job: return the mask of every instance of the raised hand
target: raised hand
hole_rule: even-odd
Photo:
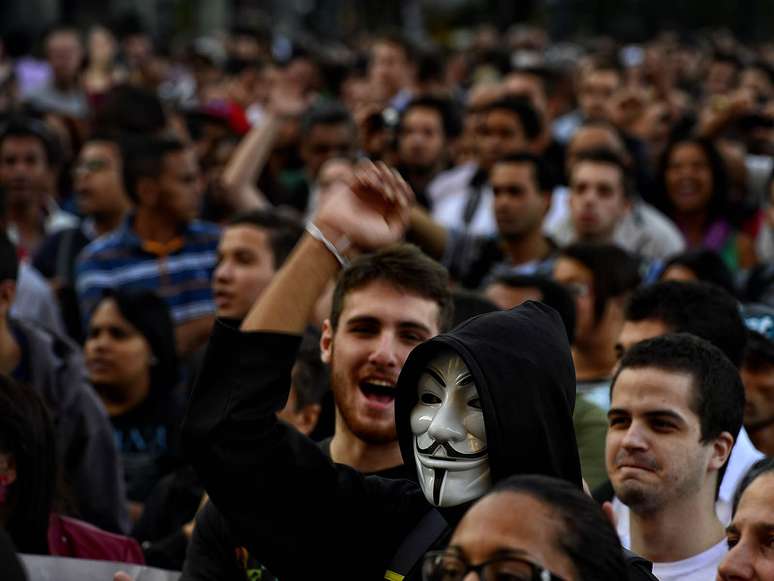
[[[403,237],[409,222],[411,205],[414,197],[412,190],[397,172],[381,162],[375,164],[369,161],[358,163],[354,177],[349,186],[343,185],[336,188],[314,218],[314,222],[333,243],[339,246],[338,240],[345,238],[349,244],[363,251],[371,251],[400,241]]]

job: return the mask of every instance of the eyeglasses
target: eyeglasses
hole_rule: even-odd
[[[422,572],[424,581],[462,581],[468,573],[472,571],[476,573],[480,581],[564,581],[546,569],[522,557],[514,555],[499,556],[474,566],[455,551],[445,551],[432,551],[427,553],[424,559]]]
[[[590,291],[590,285],[582,283],[576,282],[570,282],[562,285],[568,292],[573,298],[579,298],[584,297],[589,295]]]
[[[104,170],[109,167],[109,162],[102,159],[86,159],[79,162],[73,166],[72,170],[73,174],[84,173],[95,173]]]

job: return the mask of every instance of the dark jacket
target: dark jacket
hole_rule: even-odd
[[[88,382],[80,349],[73,342],[29,321],[11,320],[11,326],[22,353],[22,359],[13,376],[16,380],[33,388],[44,398],[52,414],[57,440],[57,458],[65,480],[66,490],[75,501],[78,517],[107,531],[124,532],[128,530],[128,516],[126,511],[123,476],[110,422],[104,407]]]
[[[349,467],[333,464],[312,441],[276,419],[275,412],[283,407],[288,395],[291,371],[300,337],[271,333],[243,333],[219,323],[215,327],[199,380],[194,390],[184,425],[184,443],[189,459],[200,474],[213,503],[223,513],[241,544],[283,581],[323,576],[340,579],[381,579],[401,542],[431,508],[416,483],[362,475]],[[517,473],[539,473],[567,479],[580,486],[580,466],[572,425],[575,379],[566,333],[558,314],[541,304],[529,303],[511,311],[482,315],[414,350],[409,357],[399,380],[396,407],[397,428],[405,462],[414,465],[408,414],[416,401],[416,378],[425,362],[442,344],[456,350],[466,360],[481,392],[493,480]],[[442,511],[450,526],[455,525],[461,510]],[[415,567],[406,578],[418,578],[419,568]]]

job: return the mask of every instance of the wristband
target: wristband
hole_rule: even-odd
[[[320,230],[311,220],[305,224],[305,230],[314,238],[323,244],[327,249],[336,259],[343,269],[349,265],[349,261],[342,254],[350,245],[350,241],[346,236],[342,236],[337,242],[340,247],[341,245],[341,251],[336,245],[326,238],[324,234]]]

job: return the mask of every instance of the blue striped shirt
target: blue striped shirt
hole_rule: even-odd
[[[105,289],[153,290],[167,301],[174,324],[178,324],[215,313],[215,308],[211,287],[211,279],[216,262],[220,230],[215,224],[199,221],[192,221],[182,233],[182,247],[162,256],[147,249],[132,227],[133,218],[129,217],[118,229],[95,240],[86,246],[78,258],[76,268],[76,288],[81,314],[85,323],[89,320],[92,311],[101,298]]]

